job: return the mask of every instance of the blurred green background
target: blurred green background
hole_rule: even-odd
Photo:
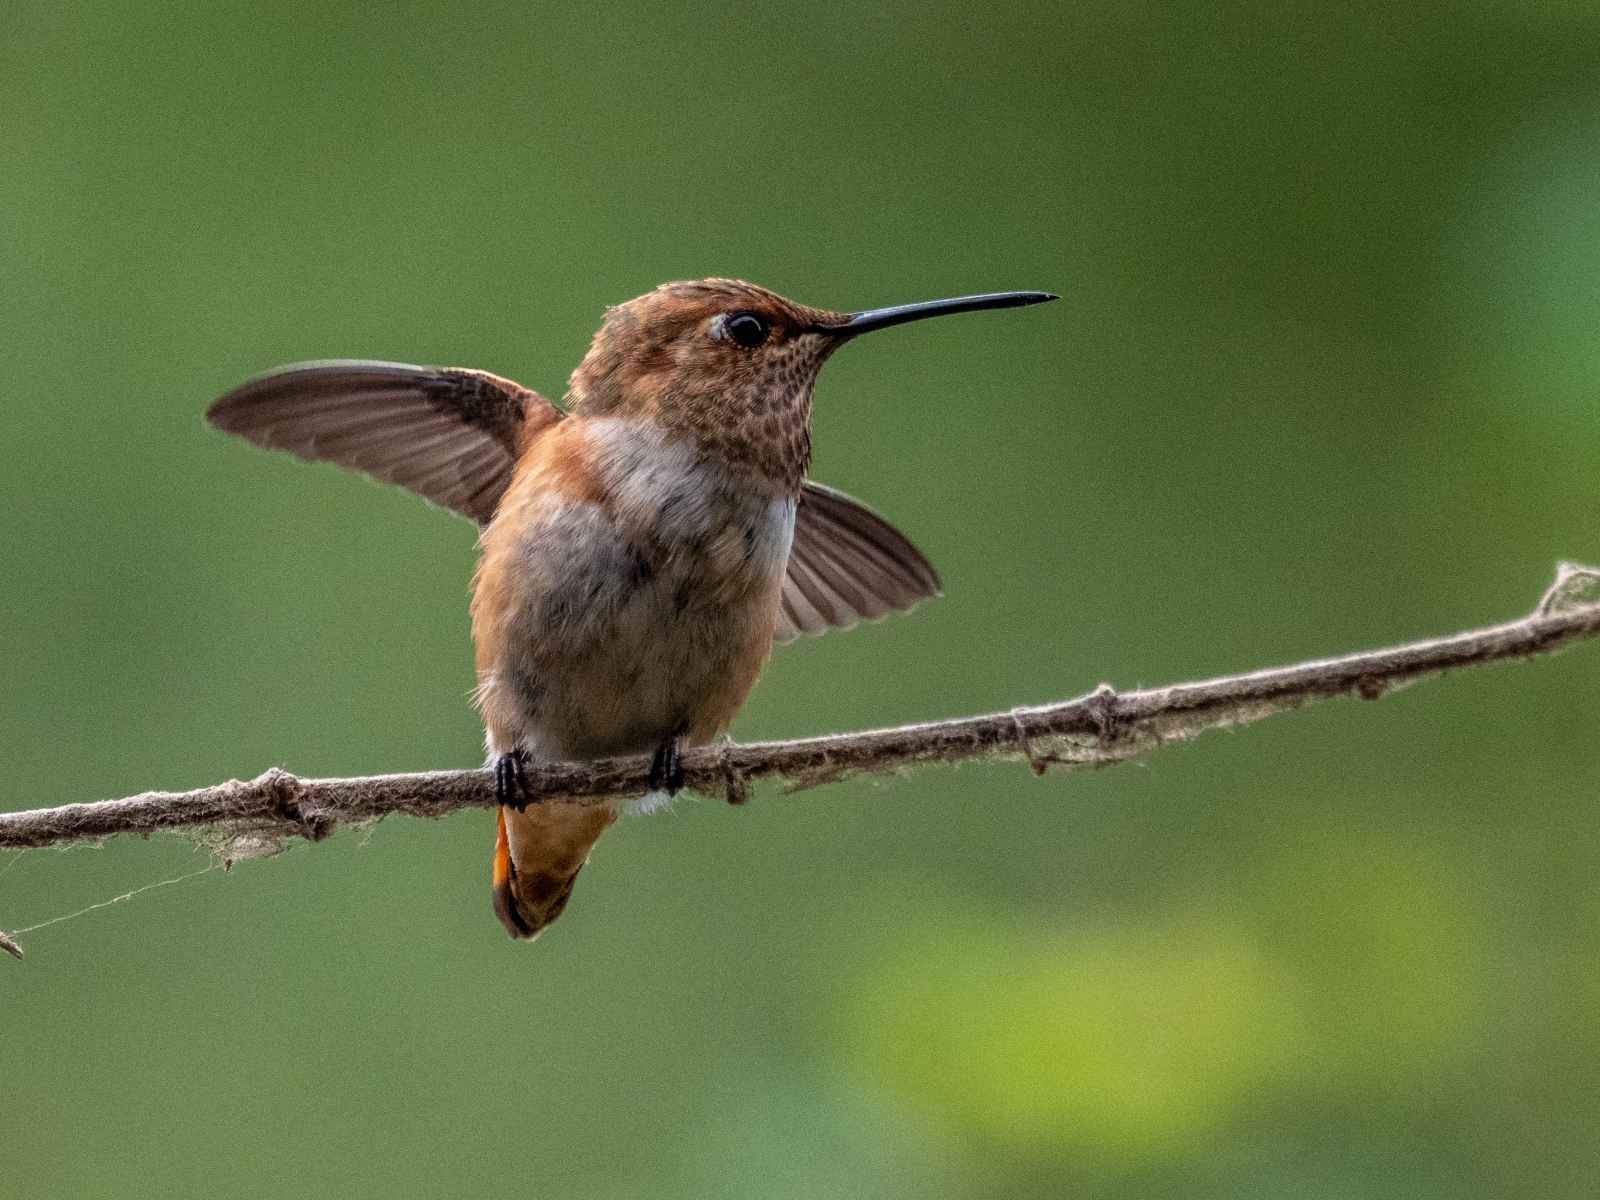
[[[473,529],[401,492],[250,449],[202,425],[206,402],[253,372],[293,359],[355,355],[484,366],[559,396],[605,306],[671,278],[738,274],[810,303],[850,308],[994,288],[1052,288],[1058,305],[923,324],[859,343],[828,365],[817,396],[815,474],[884,510],[940,564],[947,596],[908,617],[780,650],[734,730],[746,740],[950,715],[1285,662],[1493,621],[1528,610],[1559,558],[1600,559],[1593,478],[1600,461],[1600,10],[1590,4],[701,6],[9,4],[0,41],[0,519],[3,806],[74,802],[288,768],[315,775],[476,764],[466,607]],[[1369,705],[1342,701],[1101,773],[1034,779],[1021,767],[972,767],[626,821],[601,843],[568,915],[532,948],[508,942],[489,910],[490,815],[388,823],[161,890],[32,935],[27,962],[0,961],[6,1197],[558,1195],[575,1197],[1590,1196],[1600,1163],[1600,833],[1594,829],[1600,652],[1581,648],[1558,659],[1460,674]],[[206,864],[189,842],[162,838],[0,858],[0,926],[18,928]]]

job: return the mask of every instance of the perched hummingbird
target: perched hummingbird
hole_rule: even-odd
[[[510,380],[477,370],[346,360],[294,364],[260,375],[215,401],[206,415],[217,426],[260,445],[339,464],[400,484],[479,523],[481,552],[471,609],[480,708],[500,803],[493,871],[494,910],[513,938],[532,939],[560,914],[595,841],[617,817],[616,807],[528,803],[523,786],[528,762],[652,753],[651,784],[669,794],[681,785],[680,746],[705,743],[729,727],[776,642],[847,626],[938,594],[941,582],[928,560],[895,528],[845,494],[809,481],[811,396],[818,371],[837,347],[860,334],[936,315],[1033,304],[1056,298],[1042,292],[1002,292],[845,313],[804,306],[746,281],[709,279],[668,284],[609,310],[560,407]]]

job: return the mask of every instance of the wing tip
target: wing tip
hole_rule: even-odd
[[[247,405],[255,399],[275,393],[281,389],[317,376],[347,376],[358,374],[388,378],[412,378],[437,372],[441,368],[381,360],[355,359],[315,359],[288,363],[252,375],[214,401],[207,410],[207,420],[213,419],[218,412]]]
[[[854,614],[844,622],[836,624],[804,625],[787,617],[780,609],[780,628],[774,635],[774,644],[787,646],[806,638],[817,638],[831,632],[846,632],[863,625],[881,625],[893,617],[910,614],[927,602],[943,598],[943,590],[934,590],[918,596],[901,605],[894,606],[874,615]]]

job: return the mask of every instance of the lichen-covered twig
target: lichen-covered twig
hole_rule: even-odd
[[[1370,699],[1429,674],[1501,660],[1527,658],[1600,633],[1600,571],[1565,563],[1533,613],[1519,620],[1398,646],[1166,687],[1119,692],[1106,684],[1076,699],[978,716],[786,741],[713,745],[686,751],[682,760],[687,787],[743,803],[755,782],[775,778],[796,791],[862,774],[887,773],[910,765],[978,759],[1026,760],[1040,774],[1052,766],[1105,766],[1208,730],[1247,723],[1316,699],[1351,694]],[[493,776],[483,769],[304,780],[276,767],[248,781],[237,780],[184,792],[149,792],[122,799],[0,814],[0,847],[33,847],[120,834],[211,826],[223,833],[223,857],[252,857],[275,849],[287,836],[320,840],[342,823],[366,821],[396,813],[435,818],[462,807],[490,807],[496,802]],[[640,795],[647,790],[648,758],[531,764],[527,782],[532,799],[543,802],[597,803]]]

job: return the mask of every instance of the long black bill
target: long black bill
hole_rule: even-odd
[[[1020,307],[1059,299],[1055,294],[1036,291],[1013,291],[964,296],[867,310],[852,314],[844,324],[815,326],[816,331],[843,336],[852,336],[934,316],[990,309]]]

